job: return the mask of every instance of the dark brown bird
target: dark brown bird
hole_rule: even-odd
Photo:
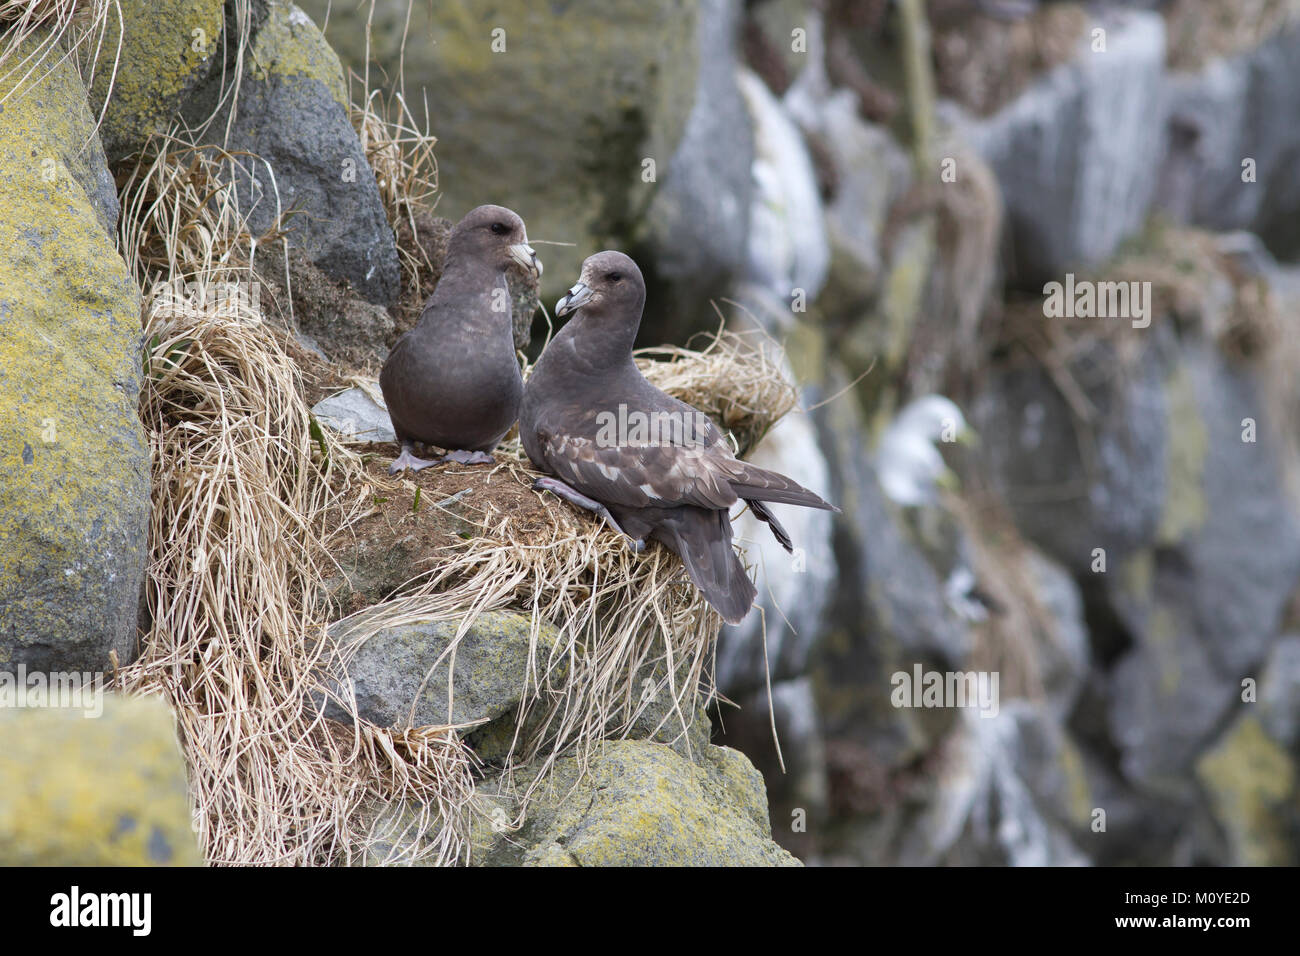
[[[389,468],[390,475],[407,468],[417,471],[445,460],[471,464],[493,461],[490,454],[517,419],[523,388],[513,341],[511,301],[505,273],[513,261],[541,274],[542,266],[527,239],[523,219],[507,208],[484,204],[471,211],[453,228],[441,277],[415,328],[399,339],[382,368],[379,381],[402,452]],[[441,458],[426,460],[414,456],[414,441],[448,450]]]
[[[839,510],[788,478],[737,459],[721,431],[701,412],[661,391],[646,380],[633,362],[632,351],[645,300],[645,283],[634,261],[620,252],[605,251],[586,259],[579,280],[556,305],[557,317],[577,313],[552,340],[536,364],[525,389],[520,418],[520,439],[533,464],[554,477],[540,478],[533,484],[601,516],[616,530],[630,537],[637,552],[644,549],[646,536],[662,542],[681,558],[693,583],[727,622],[738,623],[752,607],[756,592],[733,545],[729,508],[743,498],[788,551],[793,542],[764,502],[777,502],[829,510]]]

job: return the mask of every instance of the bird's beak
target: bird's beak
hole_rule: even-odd
[[[511,258],[525,268],[531,271],[540,277],[543,271],[543,266],[534,249],[526,242],[512,244],[509,249]]]
[[[572,286],[566,295],[559,300],[556,305],[556,317],[562,317],[577,310],[590,301],[594,293],[590,287],[579,281]]]
[[[980,443],[979,434],[967,424],[967,427],[957,434],[957,442],[969,448],[978,448]]]

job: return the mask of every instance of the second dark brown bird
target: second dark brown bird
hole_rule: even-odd
[[[634,261],[622,253],[607,250],[584,261],[580,280],[556,306],[556,316],[575,315],[545,348],[526,385],[520,416],[520,439],[533,464],[553,477],[539,478],[533,487],[549,491],[599,515],[642,551],[647,536],[664,544],[680,557],[692,581],[727,622],[738,623],[750,609],[757,593],[733,547],[729,508],[744,499],[788,551],[794,545],[766,503],[784,503],[829,510],[839,510],[787,477],[737,459],[722,432],[703,413],[655,388],[638,370],[631,355],[645,300],[645,283]]]

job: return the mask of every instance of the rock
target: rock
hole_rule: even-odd
[[[802,299],[810,303],[818,297],[829,268],[830,254],[815,170],[799,131],[781,105],[756,75],[742,68],[737,78],[754,126],[755,155],[753,169],[754,197],[751,211],[747,277],[786,300],[802,291]]]
[[[590,250],[625,245],[636,231],[659,186],[643,180],[644,160],[654,160],[657,181],[664,179],[686,129],[698,83],[697,6],[684,0],[614,1],[576,0],[557,17],[550,6],[514,0],[487,6],[460,1],[435,4],[428,34],[435,54],[425,71],[406,65],[407,85],[427,88],[432,128],[438,134],[439,212],[455,220],[479,203],[495,202],[513,209],[525,219],[530,239],[566,242],[575,245],[539,246],[545,259],[544,298],[552,302],[573,282]]]
[[[0,576],[0,669],[102,671],[114,650],[124,664],[135,656],[137,608],[145,571],[150,483],[148,451],[137,410],[141,383],[140,293],[115,247],[117,203],[75,63],[56,50],[34,70],[39,84],[16,91],[0,80],[0,207],[0,242],[7,251],[0,277]],[[35,36],[15,49],[15,58],[33,54]]]
[[[1152,540],[1165,504],[1167,446],[1173,437],[1167,427],[1167,397],[1159,369],[1159,351],[1150,345],[1126,376],[1113,375],[1117,355],[1109,344],[1101,343],[1079,352],[1068,373],[1082,385],[1084,396],[1097,411],[1093,423],[1081,426],[1047,371],[1035,363],[991,368],[988,388],[973,405],[972,418],[979,433],[1000,436],[1000,440],[986,443],[986,459],[997,489],[1011,509],[1020,532],[1073,572],[1090,573],[1094,548],[1103,548],[1112,566]],[[1083,448],[1096,446],[1090,461],[1084,461]]]
[[[699,68],[694,99],[679,145],[661,176],[662,181],[646,212],[646,245],[653,261],[654,274],[668,300],[655,306],[655,313],[693,312],[732,277],[743,273],[753,191],[754,136],[737,80],[735,41],[739,12],[737,0],[707,0],[699,5],[697,35]],[[708,328],[714,325],[714,314],[706,308]]]
[[[1274,646],[1259,683],[1258,693],[1261,712],[1259,718],[1270,737],[1284,746],[1293,749],[1300,743],[1300,635],[1288,634],[1281,638]]]
[[[1008,701],[997,717],[987,718],[974,711],[964,711],[927,810],[901,844],[898,862],[904,865],[933,865],[937,864],[1024,866],[1078,866],[1089,860],[1071,840],[1071,832],[1087,832],[1092,802],[1081,756],[1059,724],[1024,700]]]
[[[0,866],[195,866],[203,863],[195,838],[184,762],[177,743],[172,715],[162,699],[104,696],[102,716],[90,720],[82,709],[56,707],[33,709],[0,707],[0,801]]]
[[[165,132],[173,122],[186,96],[205,78],[229,37],[222,37],[224,0],[124,0],[107,17],[101,53],[90,92],[92,109],[98,117],[107,97],[109,101],[100,132],[110,165],[141,149],[151,134]]]
[[[256,0],[253,33],[244,55],[237,113],[224,144],[229,151],[249,151],[266,162],[245,157],[237,168],[236,183],[242,211],[249,212],[249,226],[255,234],[272,228],[278,211],[298,210],[286,223],[289,245],[305,250],[313,263],[330,276],[346,280],[369,302],[386,306],[396,302],[400,279],[396,246],[375,179],[349,117],[346,86],[338,59],[308,16],[294,4],[280,0]],[[219,107],[222,69],[218,65],[186,100],[183,113],[192,126],[200,124]],[[221,107],[210,130],[225,132],[228,116],[228,106]],[[228,73],[235,69],[232,50],[226,65]]]
[[[1057,722],[1064,722],[1073,710],[1093,663],[1083,600],[1078,586],[1066,570],[1034,549],[1027,551],[1027,569],[1033,583],[1034,594],[1046,618],[1052,625],[1043,636],[1036,650],[1046,708]]]
[[[1049,72],[991,118],[971,124],[965,136],[994,169],[1004,194],[1013,249],[1014,279],[1031,287],[1085,264],[1096,263],[1112,255],[1120,242],[1140,229],[1151,206],[1164,143],[1162,84],[1166,48],[1163,19],[1155,12],[1110,10],[1094,22],[1106,31],[1106,52],[1093,52],[1089,35],[1077,57]]]
[[[477,829],[470,863],[489,866],[753,866],[798,865],[798,861],[772,842],[761,778],[744,756],[729,748],[707,747],[695,766],[664,745],[642,741],[603,742],[584,768],[574,756],[559,759],[549,783],[532,795],[524,825],[518,832],[501,832],[485,823]],[[513,802],[497,780],[486,780],[479,788],[486,815],[495,807],[513,807]]]
[[[331,428],[348,440],[360,442],[395,442],[396,438],[386,407],[376,385],[373,393],[355,386],[323,400],[313,407],[312,414],[321,424]]]
[[[733,522],[733,533],[744,549],[746,564],[754,564],[758,607],[739,625],[725,625],[719,638],[716,678],[720,689],[729,696],[765,686],[769,664],[773,681],[785,680],[805,673],[809,649],[823,633],[824,615],[836,577],[831,538],[834,517],[829,512],[775,505],[774,510],[795,543],[795,554],[786,553],[767,527],[747,510]],[[808,416],[796,413],[784,417],[748,457],[748,461],[786,475],[825,498],[831,495],[829,468],[818,446],[815,426]]]
[[[1124,770],[1131,779],[1172,784],[1187,768],[1208,732],[1217,726],[1239,691],[1239,680],[1263,663],[1277,637],[1277,622],[1300,577],[1300,524],[1285,487],[1280,453],[1270,441],[1242,442],[1242,419],[1257,418],[1260,434],[1271,434],[1264,395],[1244,369],[1228,363],[1207,344],[1188,343],[1166,382],[1168,400],[1166,481],[1168,492],[1153,548],[1128,560],[1111,579],[1114,606],[1135,644],[1115,665],[1111,727],[1124,753]]]
[[[1296,152],[1300,146],[1295,122],[1298,90],[1294,63],[1300,51],[1300,29],[1291,27],[1250,51],[1228,59],[1214,59],[1198,72],[1172,74],[1168,81],[1168,109],[1167,154],[1161,165],[1161,207],[1178,219],[1218,230],[1248,229],[1261,234],[1272,248],[1291,257],[1300,247],[1300,231],[1295,225],[1300,209],[1300,191],[1294,172]],[[1243,162],[1253,160],[1253,178],[1245,182]]]
[[[813,679],[805,677],[772,683],[770,701],[765,687],[743,696],[732,696],[739,709],[723,709],[714,741],[741,751],[755,764],[766,784],[774,839],[801,859],[808,859],[816,847],[820,828],[828,819],[828,768]],[[780,748],[779,758],[773,735],[774,724]]]
[[[844,89],[813,97],[805,96],[803,85],[798,85],[786,96],[786,105],[810,140],[816,142],[830,163],[835,189],[825,208],[829,249],[826,285],[818,301],[818,310],[837,320],[854,321],[872,304],[885,268],[882,246],[883,233],[891,207],[902,197],[912,181],[910,162],[905,151],[884,127],[864,122],[858,117],[856,96]]]
[[[1300,816],[1296,810],[1300,795],[1297,791],[1297,770],[1294,756],[1267,735],[1258,718],[1243,714],[1197,762],[1196,773],[1207,792],[1217,820],[1227,833],[1231,865],[1242,866],[1295,865],[1297,861],[1297,839],[1300,835]]]
[[[328,362],[350,370],[376,373],[389,353],[389,340],[394,340],[395,323],[385,307],[367,301],[355,292],[347,281],[334,278],[315,265],[306,250],[290,247],[287,258],[287,277],[282,249],[276,248],[274,253],[259,259],[259,271],[269,280],[267,293],[268,315],[282,326],[308,338],[315,347],[324,353]]]
[[[534,636],[529,616],[509,611],[484,611],[471,622],[457,643],[457,621],[423,621],[386,627],[356,643],[368,628],[365,620],[375,609],[330,627],[330,638],[349,649],[347,686],[331,677],[331,691],[345,702],[350,690],[355,696],[358,716],[381,727],[487,723],[464,732],[467,741],[485,761],[504,758],[510,746],[520,702],[537,674],[560,674],[565,664],[548,659],[560,641],[555,627],[543,624]],[[325,716],[350,724],[349,712],[332,699],[325,704]],[[530,668],[536,640],[536,669]]]
[[[913,545],[887,505],[865,444],[866,427],[853,399],[843,396],[812,413],[831,474],[831,498],[844,512],[832,520],[832,541],[839,578],[826,617],[824,636],[810,654],[810,667],[828,750],[862,755],[885,770],[906,766],[935,745],[953,719],[952,711],[892,707],[890,675],[921,663],[925,669],[955,670],[970,653],[970,634],[948,609],[942,583],[919,550]],[[846,384],[834,376],[823,387],[828,395],[836,393]]]

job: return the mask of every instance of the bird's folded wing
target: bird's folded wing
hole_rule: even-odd
[[[727,509],[739,499],[730,486],[731,465],[738,464],[723,442],[711,445],[687,444],[625,444],[603,447],[590,438],[550,433],[542,440],[546,461],[557,476],[575,489],[605,504],[627,507],[673,507],[687,505],[713,509]]]

